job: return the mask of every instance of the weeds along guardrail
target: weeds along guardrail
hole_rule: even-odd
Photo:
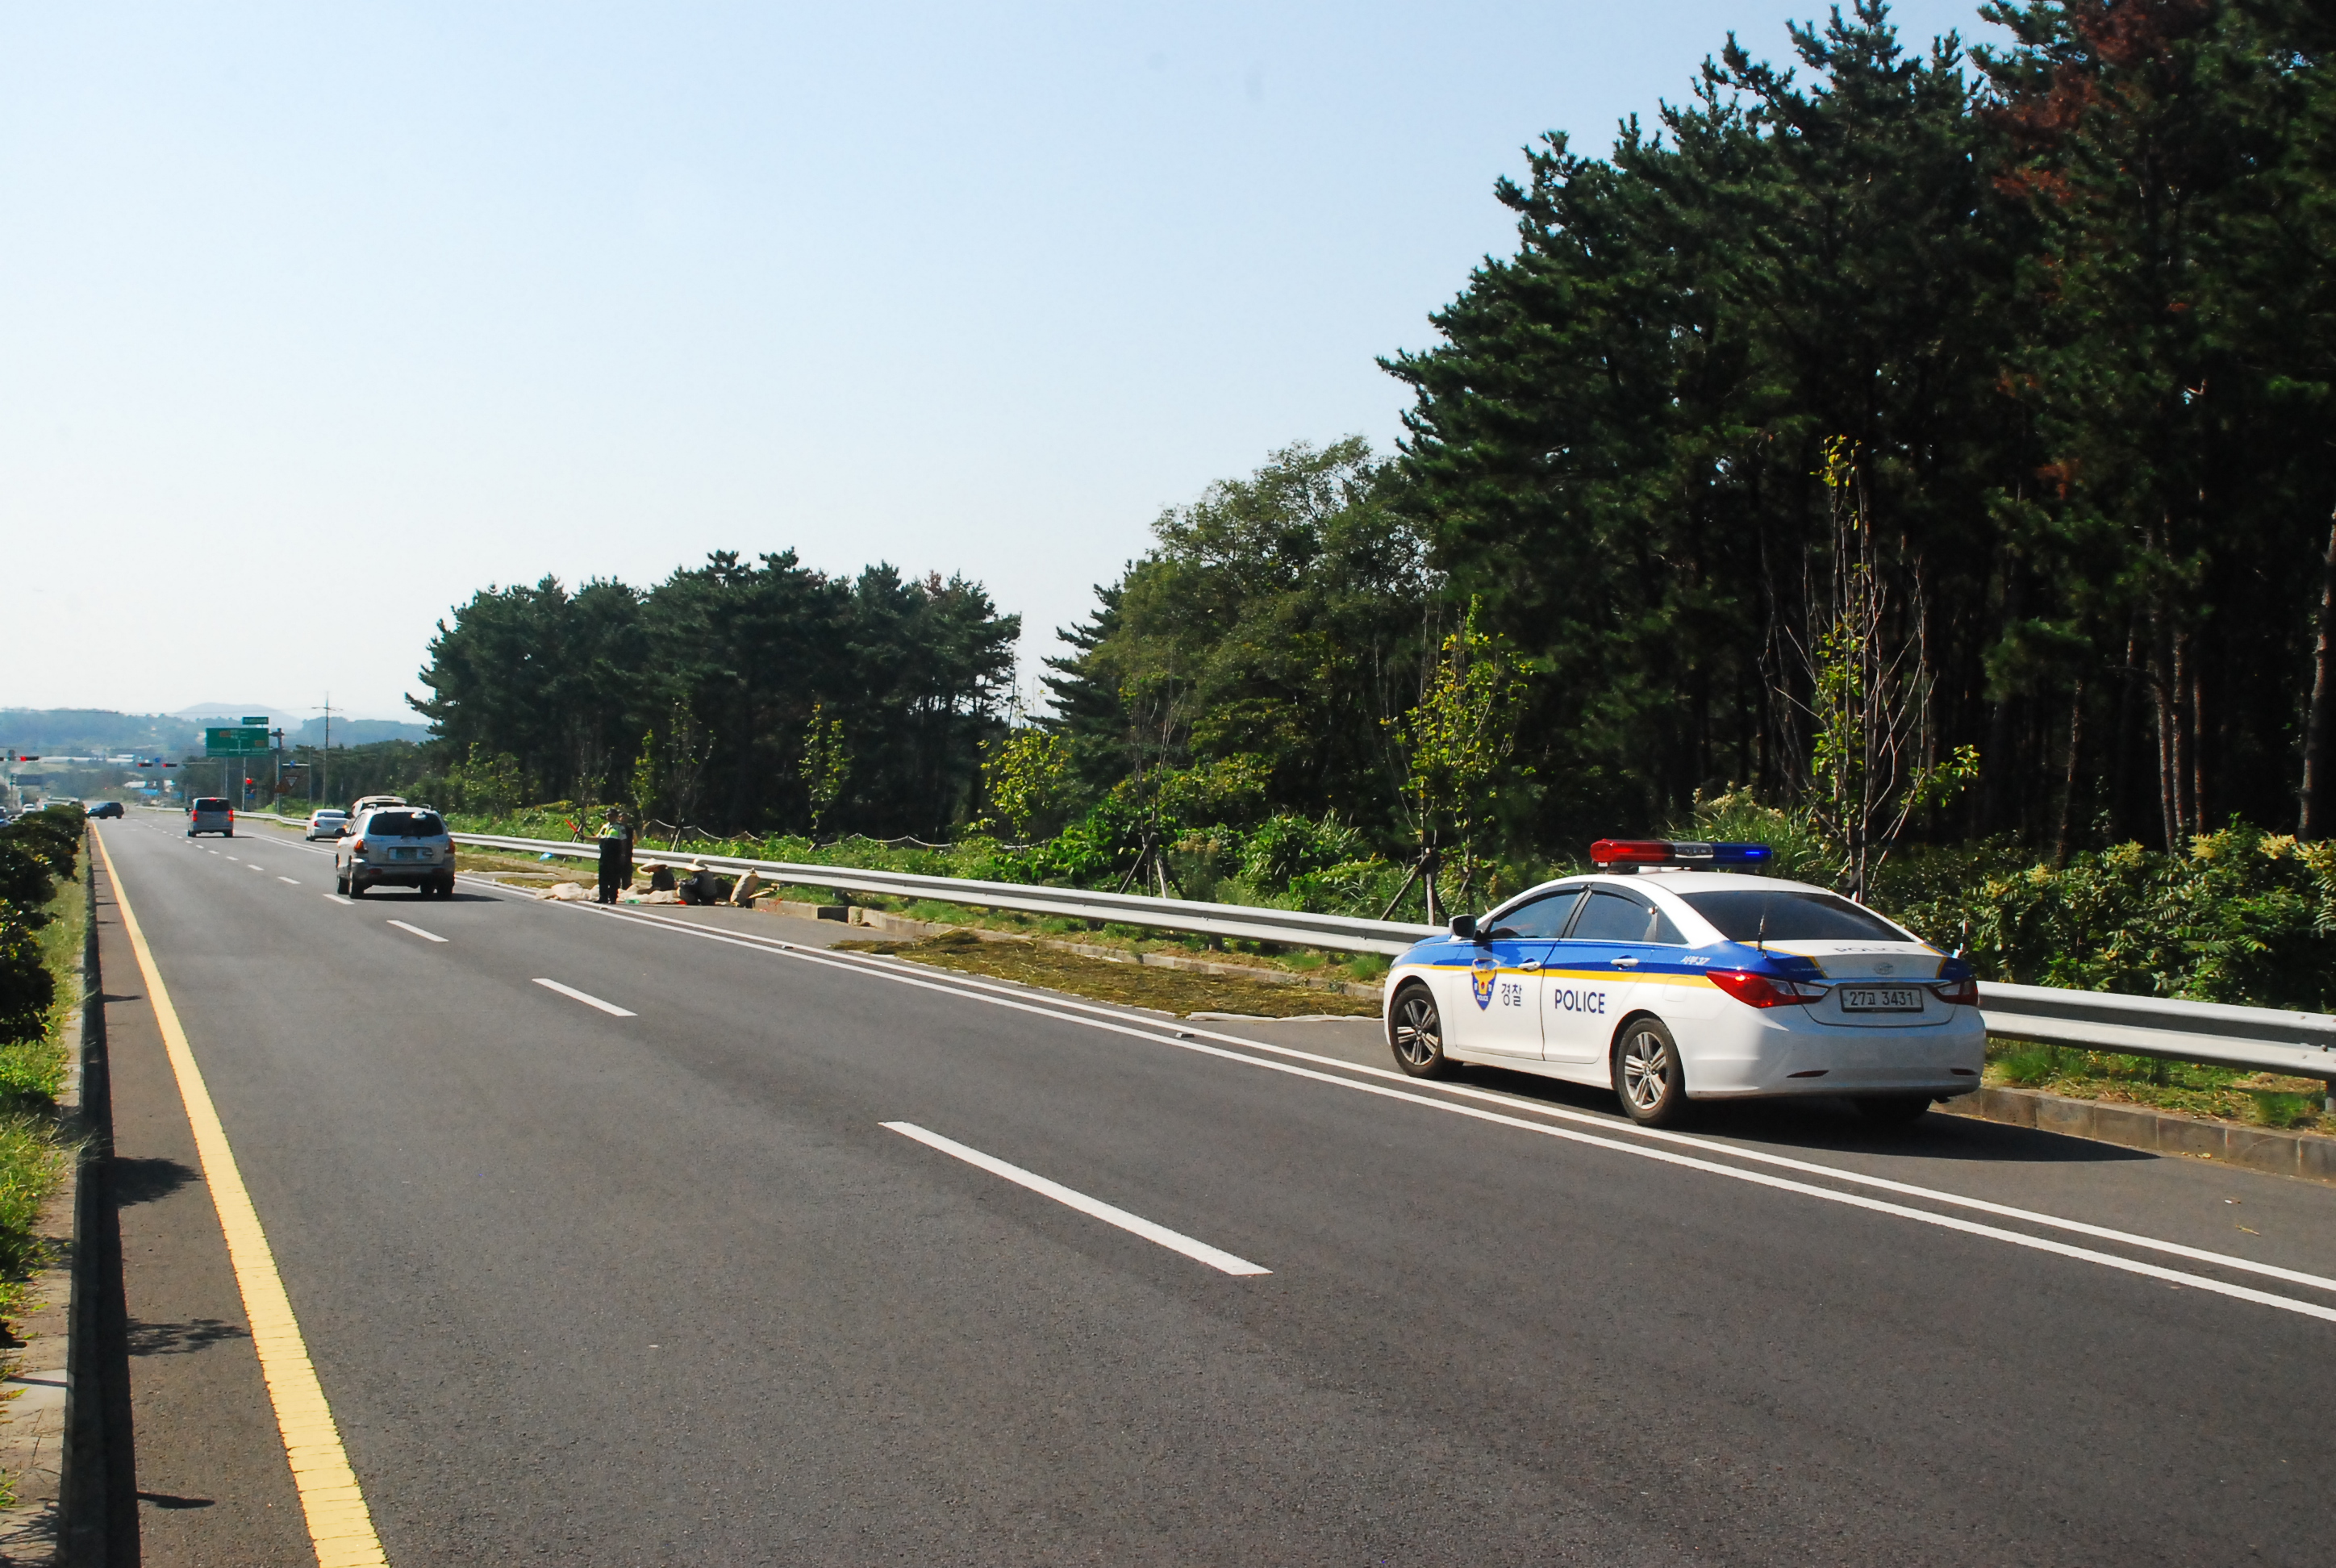
[[[2336,1110],[2336,1016],[1981,981],[1981,1012],[1990,1036],[2051,1046],[2247,1068],[2323,1080],[2329,1086],[2330,1109]],[[769,881],[849,893],[876,893],[1345,952],[1396,956],[1442,928],[1343,916],[861,869],[669,852],[662,856],[734,872],[754,872]],[[598,860],[594,843],[455,833],[457,843],[589,862]],[[301,819],[250,813],[297,826]]]

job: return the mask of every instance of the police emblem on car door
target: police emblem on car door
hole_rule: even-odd
[[[1469,963],[1472,995],[1481,1013],[1459,1035],[1463,1048],[1538,1058],[1543,1053],[1543,965],[1580,891],[1577,886],[1532,897],[1487,919],[1477,938],[1478,950]]]

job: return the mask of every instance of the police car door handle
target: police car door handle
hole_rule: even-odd
[[[1636,967],[1640,961],[1638,958],[1625,955],[1613,958],[1611,961],[1613,966],[1620,968],[1628,968]]]
[[[1538,970],[1542,966],[1541,961],[1529,959],[1522,962],[1517,966],[1519,969],[1528,971]]]

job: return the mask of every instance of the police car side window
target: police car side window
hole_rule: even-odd
[[[1572,941],[1644,942],[1648,938],[1651,909],[1628,895],[1604,888],[1593,889],[1568,936]]]
[[[1502,915],[1489,934],[1495,940],[1522,939],[1554,939],[1562,933],[1582,890],[1566,889],[1522,904]]]
[[[1688,946],[1686,939],[1662,910],[1658,909],[1653,911],[1653,920],[1646,940],[1654,944],[1678,946]]]

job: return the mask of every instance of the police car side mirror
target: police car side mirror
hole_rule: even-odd
[[[1472,915],[1453,916],[1449,923],[1450,935],[1455,940],[1474,940],[1477,933],[1477,920]]]

